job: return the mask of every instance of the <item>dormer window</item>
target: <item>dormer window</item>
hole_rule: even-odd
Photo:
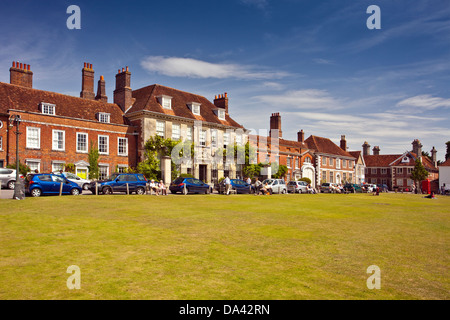
[[[40,104],[42,114],[53,115],[55,115],[55,109],[56,105],[42,102],[41,105]]]
[[[215,113],[219,119],[220,120],[225,120],[225,110],[223,109],[217,108],[219,109],[214,110]]]
[[[193,102],[189,104],[188,105],[190,109],[194,115],[200,115],[200,108],[201,104]]]
[[[106,123],[110,123],[110,115],[109,113],[105,113],[101,112],[97,114],[98,120],[99,122]]]
[[[163,108],[166,109],[172,109],[172,97],[164,95],[162,95],[157,97],[158,101]]]
[[[406,163],[409,162],[409,157],[405,156],[404,158],[403,156],[402,163]]]

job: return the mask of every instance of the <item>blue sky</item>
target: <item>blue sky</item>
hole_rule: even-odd
[[[387,1],[383,0],[359,1],[261,0],[119,1],[44,1],[2,0],[0,14],[0,82],[9,82],[9,68],[13,60],[31,64],[35,88],[78,96],[81,89],[81,69],[84,62],[93,63],[97,79],[104,74],[107,85],[107,94],[111,103],[115,76],[119,68],[129,66],[132,76],[132,88],[136,89],[156,83],[199,94],[211,100],[218,94],[228,92],[231,116],[248,129],[268,129],[270,113],[281,112],[283,138],[295,140],[297,131],[303,129],[307,138],[310,134],[327,137],[338,143],[341,135],[345,133],[350,150],[360,150],[364,141],[380,146],[382,154],[401,153],[412,148],[411,143],[416,138],[421,140],[425,152],[436,146],[439,160],[445,157],[445,142],[450,140],[450,5],[448,0]],[[81,8],[81,30],[67,30],[67,7],[73,3]],[[369,30],[366,25],[368,6],[374,4],[381,8],[381,30]]]

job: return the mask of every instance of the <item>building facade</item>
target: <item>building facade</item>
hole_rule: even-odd
[[[47,172],[60,170],[69,164],[74,164],[76,175],[89,178],[89,165],[88,154],[91,147],[98,147],[100,176],[103,178],[114,172],[120,172],[130,167],[136,167],[137,163],[144,159],[144,145],[149,138],[155,135],[182,141],[192,141],[196,147],[196,156],[190,162],[180,165],[181,173],[190,173],[206,182],[210,183],[225,175],[235,177],[239,169],[238,165],[221,161],[212,161],[211,157],[228,145],[247,143],[247,131],[228,115],[228,97],[226,93],[216,97],[213,103],[201,96],[158,85],[154,85],[136,90],[131,89],[131,73],[127,67],[117,71],[114,95],[114,103],[108,103],[103,75],[98,82],[97,94],[94,93],[94,72],[92,64],[86,63],[82,69],[81,90],[79,98],[48,91],[37,90],[32,87],[33,73],[29,65],[13,62],[10,72],[10,83],[0,83],[0,167],[15,163],[16,159],[15,127],[11,127],[9,119],[17,115],[21,118],[19,139],[20,161],[25,163],[34,171]]]

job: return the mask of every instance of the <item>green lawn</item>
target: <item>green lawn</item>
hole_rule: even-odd
[[[134,196],[77,196],[29,198],[23,201],[0,200],[0,299],[290,299],[450,299],[449,260],[450,197],[439,196],[433,200],[410,194],[352,195],[319,194],[315,195],[284,195],[262,196],[244,195]],[[369,290],[366,285],[367,269],[372,264],[381,268],[381,290]],[[68,290],[66,268],[75,264],[81,268],[81,290]]]

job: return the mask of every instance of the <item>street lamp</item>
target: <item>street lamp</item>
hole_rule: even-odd
[[[21,119],[20,115],[14,115],[9,118],[9,127],[11,128],[16,124],[17,129],[14,133],[16,134],[16,180],[14,188],[14,192],[13,199],[21,200],[24,199],[24,187],[21,182],[20,180],[19,163],[19,135],[22,133],[19,131],[19,127],[21,120]]]

